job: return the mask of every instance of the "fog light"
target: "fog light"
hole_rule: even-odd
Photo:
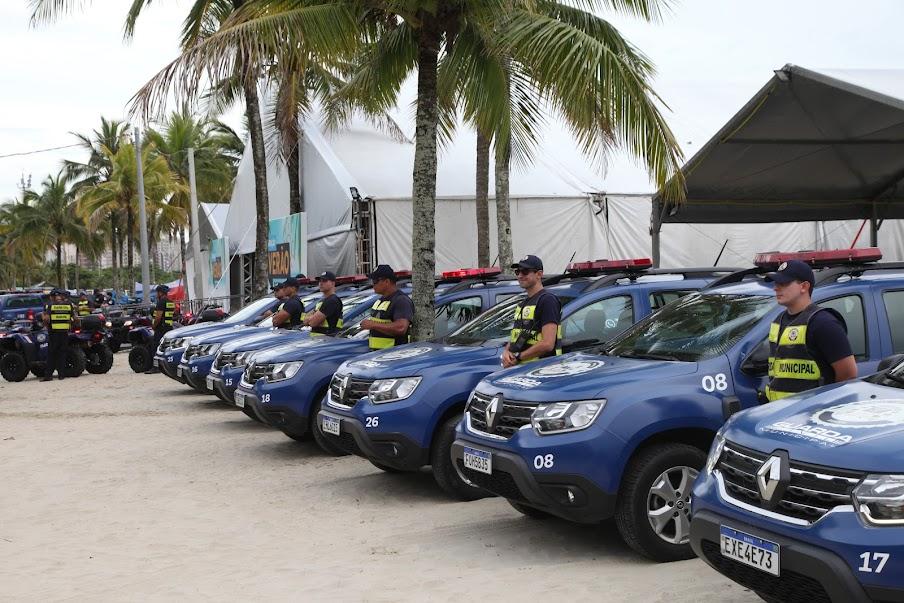
[[[575,500],[575,496],[571,489],[567,489],[566,491],[569,504],[574,504]]]

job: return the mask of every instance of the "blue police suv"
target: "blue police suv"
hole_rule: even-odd
[[[339,424],[339,435],[323,429],[324,436],[376,465],[411,472],[430,464],[438,485],[451,496],[466,500],[485,496],[486,492],[461,479],[450,459],[450,448],[469,393],[483,377],[500,369],[500,355],[512,329],[515,307],[525,296],[520,295],[496,307],[446,337],[434,342],[414,343],[387,351],[369,353],[342,364],[333,378],[335,392],[344,391],[345,396],[330,396],[320,414],[321,424]],[[546,286],[562,303],[564,351],[600,345],[668,302],[704,287],[715,275],[714,269],[652,270],[650,259],[579,262],[569,266],[565,274],[546,281]]]
[[[311,330],[301,327],[273,329],[271,316],[254,325],[255,328],[221,330],[205,334],[193,339],[184,351],[177,368],[177,377],[182,377],[189,386],[202,393],[213,390],[212,383],[208,384],[207,380],[219,351],[227,349],[238,349],[250,351],[302,339],[308,339]],[[348,322],[368,308],[360,305],[360,293],[364,292],[365,298],[371,296],[361,283],[368,280],[365,275],[337,278],[336,295],[343,299],[344,310],[342,319]],[[300,297],[306,312],[313,312],[317,301],[323,297],[319,291]],[[359,299],[358,303],[345,304],[345,300],[352,298]]]
[[[904,390],[904,356],[896,355],[883,361],[878,372],[861,379],[825,387],[733,415],[718,434],[692,491],[690,542],[695,552],[715,569],[770,601],[904,601]],[[856,278],[872,290],[863,300],[875,309],[866,319],[880,327],[864,330],[869,342],[865,353],[878,354],[877,350],[904,352],[904,266],[896,271],[871,270]]]
[[[623,538],[635,551],[662,562],[693,556],[689,541],[689,500],[692,483],[703,466],[711,444],[725,417],[736,409],[757,406],[766,381],[769,325],[781,310],[762,274],[790,258],[804,259],[819,265],[814,300],[824,307],[834,308],[844,319],[861,374],[870,373],[892,349],[887,320],[879,308],[883,290],[904,287],[904,272],[868,270],[857,258],[860,250],[845,250],[838,254],[771,254],[758,257],[757,267],[722,278],[702,291],[677,300],[615,338],[597,354],[582,353],[547,359],[495,373],[482,380],[472,393],[452,448],[453,461],[464,479],[508,499],[514,508],[529,516],[554,515],[577,522],[594,523],[613,517]]]
[[[246,368],[234,397],[238,406],[249,406],[262,421],[280,429],[294,439],[303,439],[312,435],[323,450],[332,453],[344,453],[336,444],[325,439],[320,429],[313,425],[336,369],[345,361],[370,351],[366,332],[354,325],[336,337],[318,337],[286,346],[256,352]],[[444,336],[488,309],[522,291],[510,276],[499,275],[499,268],[444,272],[441,286],[437,286],[435,332]],[[342,396],[364,395],[356,382],[350,381],[342,390]],[[333,424],[326,425],[328,432]]]

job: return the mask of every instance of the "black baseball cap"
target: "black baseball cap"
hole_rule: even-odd
[[[68,291],[58,288],[53,288],[50,292],[51,297],[52,296],[59,295],[66,296],[68,295]]]
[[[271,287],[271,291],[277,291],[283,288],[284,284],[283,282],[278,282],[280,283],[277,283]]]
[[[305,274],[301,273],[300,273],[296,275],[295,276],[294,278],[298,280],[306,280],[307,278]]]
[[[371,281],[374,281],[385,278],[395,282],[397,279],[396,275],[394,271],[389,265],[381,264],[369,275]]]
[[[518,268],[539,271],[543,271],[543,263],[536,255],[527,255],[511,265],[512,269]]]
[[[329,271],[325,271],[315,278],[316,281],[322,281],[326,280],[331,281],[336,281],[336,276],[333,272]]]
[[[286,287],[291,287],[298,288],[300,284],[296,278],[291,277],[286,279],[283,283],[279,286],[283,288]]]
[[[160,292],[167,293],[169,291],[169,287],[166,285],[161,284],[161,285],[156,286],[155,291]]]
[[[780,284],[785,284],[793,281],[810,282],[811,288],[815,286],[815,277],[812,268],[806,263],[800,260],[789,260],[780,264],[775,272],[768,273],[764,279],[768,282],[774,282]]]

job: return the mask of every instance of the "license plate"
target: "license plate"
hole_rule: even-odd
[[[323,416],[322,421],[322,432],[330,434],[337,436],[341,435],[340,434],[340,420],[329,416]]]
[[[212,377],[208,376],[207,378],[206,376],[206,386],[208,390],[213,391],[214,389],[214,383]]]
[[[775,576],[779,576],[780,550],[780,545],[722,525],[720,529],[721,551],[722,555],[739,562]]]
[[[152,366],[154,366],[158,368],[161,368],[161,363],[160,359],[156,358],[152,358]]]
[[[180,365],[178,368],[177,366],[177,375],[178,377],[182,377],[183,375],[183,369]]]
[[[245,404],[245,397],[242,392],[236,391],[234,395],[235,404],[240,408],[244,408]]]
[[[492,453],[468,447],[464,447],[464,456],[463,461],[466,468],[487,474],[492,474]]]

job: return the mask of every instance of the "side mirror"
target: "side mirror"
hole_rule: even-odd
[[[763,341],[752,350],[743,361],[740,368],[746,374],[757,377],[762,377],[767,375],[769,369],[768,362],[770,351],[769,341]]]
[[[877,372],[882,372],[894,367],[901,363],[904,359],[904,354],[895,354],[882,359],[880,362],[877,369]]]

